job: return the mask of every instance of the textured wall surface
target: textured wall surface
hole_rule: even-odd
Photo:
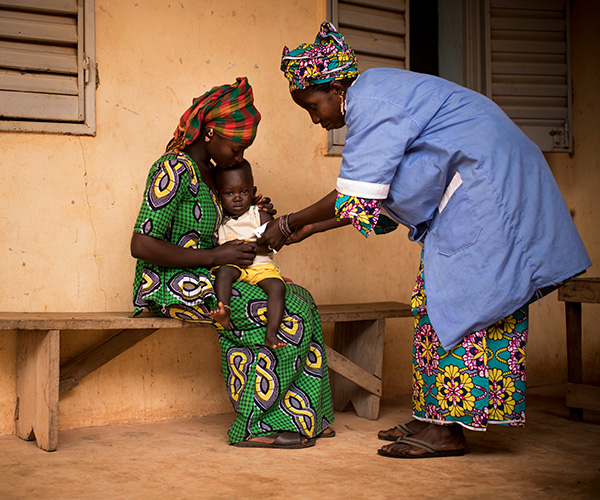
[[[245,155],[254,166],[256,183],[263,194],[272,197],[280,214],[299,209],[333,189],[341,159],[324,156],[326,136],[291,99],[279,66],[282,47],[312,41],[325,15],[325,3],[319,0],[226,0],[197,2],[188,0],[96,1],[96,40],[99,77],[96,138],[42,134],[0,133],[0,196],[4,208],[0,211],[1,309],[5,311],[83,311],[130,310],[134,262],[129,253],[129,242],[149,167],[162,152],[183,112],[195,97],[217,85],[233,82],[237,76],[248,76],[263,117],[255,143]],[[158,332],[82,380],[80,386],[61,397],[61,429],[114,422],[147,421],[228,411],[229,407],[220,371],[218,343],[214,331],[202,329]],[[310,290],[318,303],[393,300],[408,302],[418,265],[419,247],[408,242],[404,228],[385,236],[364,238],[350,227],[312,238],[277,255],[284,274]],[[548,158],[594,262],[600,257],[598,214],[600,103],[597,93],[600,77],[595,59],[600,39],[592,20],[600,14],[597,2],[577,0],[572,9],[575,155],[555,155]],[[563,383],[566,375],[563,307],[553,294],[532,310],[528,382],[535,385]],[[389,320],[384,357],[384,396],[393,397],[410,392],[411,319]],[[0,433],[12,433],[15,402],[15,333],[0,333]],[[62,336],[62,356],[64,361],[86,350],[109,332],[83,334],[68,332]],[[586,367],[598,375],[600,363],[598,341],[589,340]],[[598,321],[598,312],[584,307],[584,327],[588,333]]]

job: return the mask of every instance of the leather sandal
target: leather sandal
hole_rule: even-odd
[[[297,433],[285,431],[270,435],[271,436],[276,436],[272,442],[266,442],[247,440],[235,443],[232,443],[233,446],[247,448],[260,448],[283,449],[300,449],[314,446],[317,442],[315,440],[306,438]]]

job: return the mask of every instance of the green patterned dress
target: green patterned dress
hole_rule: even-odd
[[[210,272],[207,268],[168,268],[154,265],[138,260],[135,274],[133,298],[136,314],[147,308],[154,314],[212,326],[219,330],[222,370],[228,394],[237,416],[229,430],[230,443],[279,431],[297,432],[308,437],[314,437],[333,422],[332,401],[320,321],[312,296],[304,288],[286,283],[286,303],[284,319],[277,335],[287,343],[285,347],[273,350],[264,345],[266,329],[266,295],[258,286],[240,282],[233,283],[231,322],[229,329],[222,329],[210,318],[209,312],[217,303]],[[144,234],[188,248],[208,249],[216,246],[216,230],[222,219],[221,205],[201,179],[198,167],[185,153],[174,151],[163,156],[151,167],[142,204],[133,232]]]
[[[413,406],[413,416],[419,420],[439,424],[456,423],[471,430],[484,431],[491,424],[522,426],[525,422],[526,373],[525,366],[528,331],[528,304],[502,320],[481,330],[469,334],[457,345],[447,352],[443,349],[431,324],[427,311],[426,284],[422,259],[411,301],[414,318],[412,398]]]

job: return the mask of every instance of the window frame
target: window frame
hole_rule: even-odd
[[[327,132],[327,148],[325,156],[341,156],[345,143],[346,127],[342,127],[344,128],[331,130]],[[402,4],[404,15],[404,57],[402,58],[404,62],[404,68],[409,69],[410,49],[409,40],[410,36],[408,19],[409,15],[409,0],[397,0],[404,3]],[[326,5],[326,19],[333,23],[333,25],[339,30],[338,0],[327,0]],[[376,0],[371,0],[369,3],[379,7],[385,8],[390,3],[383,0],[379,2]],[[360,65],[360,57],[359,59],[359,67]]]
[[[76,0],[77,8],[76,22],[77,32],[77,97],[80,103],[77,119],[65,121],[49,118],[45,119],[19,118],[0,119],[0,131],[19,132],[37,132],[63,134],[96,136],[96,103],[97,69],[95,55],[95,0]],[[17,1],[0,1],[0,6],[8,7],[15,6],[25,9],[29,12],[43,14],[50,14],[54,11],[42,0],[21,0]],[[36,100],[36,93],[41,101],[48,94],[32,92],[25,100],[30,100],[29,109],[33,108]],[[5,97],[15,89],[0,89],[5,92]],[[57,1],[56,9],[60,9],[61,1]],[[20,96],[15,92],[16,100]]]
[[[495,101],[498,95],[494,93],[492,51],[492,18],[491,5],[493,0],[463,0],[463,82],[458,82],[471,89],[481,93]],[[511,118],[532,141],[537,144],[543,152],[573,152],[572,123],[572,95],[570,41],[570,3],[566,0],[555,1],[546,4],[551,11],[550,5],[563,2],[565,10],[565,49],[564,53],[565,61],[565,82],[564,87],[566,108],[563,125],[535,124],[529,125],[524,121],[528,119],[544,122],[543,112],[538,116],[519,118]],[[545,2],[537,2],[533,0],[523,0],[515,1],[509,0],[504,3],[520,8],[542,10]],[[501,98],[498,106],[504,109]],[[505,110],[510,117],[511,111]]]

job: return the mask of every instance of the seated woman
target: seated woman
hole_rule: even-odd
[[[234,84],[216,87],[197,99],[184,114],[164,155],[155,162],[150,171],[131,243],[131,253],[137,260],[133,297],[136,314],[147,308],[154,314],[218,327],[209,314],[218,304],[209,270],[218,265],[232,264],[242,268],[250,265],[255,256],[253,246],[238,240],[216,246],[216,230],[222,219],[222,210],[214,184],[213,161],[223,169],[240,162],[244,151],[254,140],[260,116],[253,103],[252,90],[246,78],[238,78]],[[233,286],[229,329],[219,328],[222,369],[230,399],[237,416],[229,430],[230,443],[237,446],[251,447],[304,448],[315,444],[315,437],[332,437],[333,408],[319,316],[311,295],[298,285],[286,284],[285,311],[279,334],[288,345],[274,351],[265,346],[267,296],[258,286],[237,281]]]

